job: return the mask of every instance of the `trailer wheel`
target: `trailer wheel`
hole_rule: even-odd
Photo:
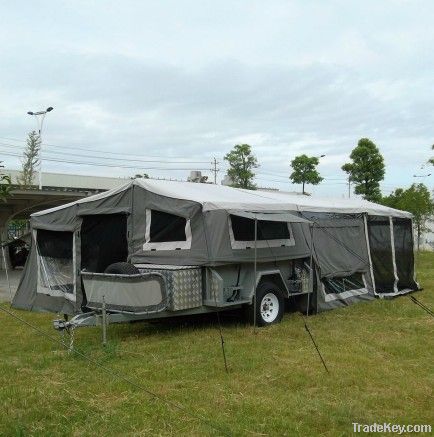
[[[120,274],[129,275],[140,274],[140,272],[138,268],[132,264],[125,262],[118,262],[110,265],[105,269],[104,273],[115,274]]]
[[[272,282],[261,282],[256,291],[256,314],[253,314],[255,305],[253,303],[250,307],[252,317],[251,320],[255,320],[252,318],[256,316],[256,324],[259,326],[265,326],[280,322],[282,320],[284,312],[284,296],[281,290]]]

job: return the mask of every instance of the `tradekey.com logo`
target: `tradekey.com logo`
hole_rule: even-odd
[[[387,423],[383,423],[361,424],[353,421],[353,433],[392,433],[400,435],[402,434],[417,433],[432,433],[432,426],[428,424],[401,425],[397,424]]]

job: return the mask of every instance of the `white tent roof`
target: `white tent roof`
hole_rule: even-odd
[[[100,193],[87,197],[65,204],[48,209],[31,214],[31,216],[39,216],[54,212],[71,206],[77,204],[85,203],[109,197],[118,193],[126,190],[132,185],[132,181],[130,181],[122,185]]]
[[[156,194],[172,198],[193,201],[201,204],[204,211],[218,210],[261,211],[298,211],[352,213],[368,213],[372,215],[379,215],[412,218],[410,213],[390,208],[360,199],[336,199],[297,195],[280,192],[238,189],[219,185],[146,179],[136,179],[120,187],[64,205],[47,210],[32,214],[34,216],[42,215],[62,209],[76,203],[85,203],[111,196],[127,189],[133,184],[138,185],[147,190]]]
[[[160,195],[173,198],[194,201],[202,204],[204,211],[223,209],[254,211],[286,210],[291,211],[329,212],[350,213],[361,213],[366,212],[373,215],[379,215],[405,217],[412,217],[410,213],[390,208],[360,199],[335,199],[296,195],[280,192],[238,189],[219,185],[185,182],[165,181],[146,179],[137,179],[135,182],[147,190]]]

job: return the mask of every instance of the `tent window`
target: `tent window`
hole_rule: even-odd
[[[185,241],[187,240],[185,229],[187,220],[185,218],[168,213],[155,210],[151,210],[150,238],[150,242],[162,242]]]
[[[287,246],[291,246],[295,244],[291,230],[290,224],[286,222],[277,221],[257,220],[257,248]],[[253,247],[255,243],[255,220],[248,218],[234,215],[230,215],[229,225],[231,237],[232,248],[237,249],[244,249]]]
[[[156,210],[146,210],[146,230],[144,250],[166,250],[189,249],[191,246],[191,239],[190,220],[180,216],[165,212]]]
[[[39,255],[42,257],[47,257],[59,259],[72,259],[73,253],[73,236],[72,232],[51,231],[43,230],[37,230],[37,243]]]
[[[38,282],[37,287],[38,293],[45,294],[52,296],[65,297],[71,300],[75,300],[74,261],[74,241],[72,232],[66,232],[42,230],[37,230],[35,236],[37,248],[38,276]]]
[[[290,239],[290,233],[286,222],[282,222],[258,220],[257,227],[257,240]],[[248,218],[231,215],[232,227],[235,241],[255,241],[255,221]]]
[[[322,288],[326,296],[326,301],[333,300],[337,298],[347,298],[353,296],[359,295],[367,292],[366,286],[364,278],[363,273],[356,272],[351,275],[343,277],[339,277],[325,278],[322,279]]]
[[[347,277],[337,278],[327,278],[323,279],[324,288],[325,294],[337,294],[352,290],[360,289],[365,287],[361,273],[356,273]]]

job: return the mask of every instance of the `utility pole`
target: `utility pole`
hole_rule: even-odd
[[[214,156],[213,161],[211,164],[213,165],[213,168],[211,170],[214,174],[214,184],[217,184],[217,174],[219,170],[217,167],[218,163],[218,162]]]
[[[348,176],[348,198],[352,197],[351,196],[351,176]]]
[[[49,107],[45,110],[36,112],[28,111],[27,114],[35,117],[37,125],[39,137],[41,143],[39,155],[39,190],[43,189],[42,188],[42,144],[43,146],[42,139],[42,133],[44,120],[47,113],[52,111],[54,107]]]

